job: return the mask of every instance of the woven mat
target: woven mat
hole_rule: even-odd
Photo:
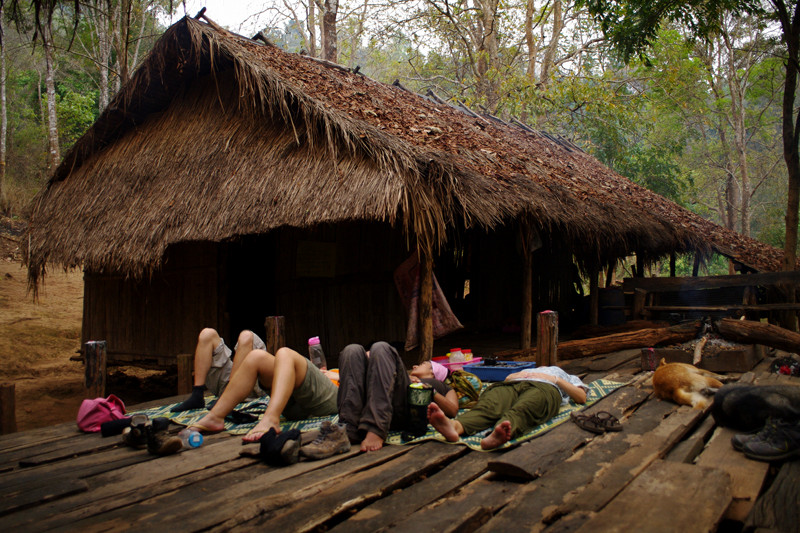
[[[559,413],[549,421],[538,426],[519,438],[513,439],[498,449],[506,449],[533,438],[568,420],[572,412],[577,411],[594,403],[625,384],[601,379],[588,384],[586,405],[578,405],[571,401],[560,409]],[[176,413],[170,412],[175,403],[165,406],[128,413],[133,414],[140,413],[147,414],[150,418],[165,417],[178,424],[188,426],[198,421],[207,414],[207,409],[197,409]],[[318,428],[324,420],[338,421],[338,414],[301,420],[289,421],[282,419],[281,427],[283,431],[296,428],[302,431]],[[429,425],[427,434],[405,442],[401,436],[401,432],[395,431],[390,432],[386,440],[386,444],[413,444],[432,439],[447,442],[444,437]],[[236,411],[260,417],[263,413],[269,400],[267,396],[236,405]],[[226,419],[225,430],[232,434],[241,436],[251,430],[257,422],[238,424]],[[480,442],[489,431],[462,438],[455,444],[463,444],[475,450],[483,451],[480,446]],[[207,396],[207,405],[216,398]]]
[[[511,440],[504,445],[492,451],[510,448],[544,433],[570,419],[570,413],[580,410],[591,405],[626,384],[607,380],[600,379],[588,384],[587,399],[585,405],[579,405],[570,400],[567,404],[562,406],[558,414],[547,422],[536,427],[527,433],[517,438]],[[431,439],[447,442],[443,436],[429,425],[427,434],[409,441],[403,441],[399,432],[392,432],[387,438],[386,443],[391,444],[412,444]],[[483,451],[480,446],[480,442],[492,429],[466,437],[462,437],[459,441],[450,444],[463,444],[474,450]]]

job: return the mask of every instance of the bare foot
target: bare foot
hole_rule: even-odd
[[[276,434],[280,434],[281,430],[279,420],[275,421],[264,415],[256,426],[245,435],[242,438],[243,443],[251,443],[258,442],[264,434],[268,432],[271,429],[275,429]]]
[[[444,436],[447,441],[451,442],[455,442],[459,440],[459,435],[455,428],[454,429],[453,421],[448,418],[436,403],[433,402],[428,405],[428,419],[431,425]]]
[[[203,433],[217,433],[224,430],[224,420],[210,412],[208,414],[195,423],[190,425],[189,427],[194,428]]]
[[[494,429],[492,433],[481,441],[481,448],[485,450],[494,449],[506,443],[511,439],[512,427],[510,421],[506,420],[497,425]]]
[[[384,443],[384,439],[372,432],[368,431],[365,438],[361,443],[361,451],[369,452],[370,451],[376,451],[382,448]]]

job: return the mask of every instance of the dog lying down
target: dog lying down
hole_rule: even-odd
[[[704,409],[709,405],[714,394],[723,384],[724,377],[685,363],[667,363],[662,359],[652,378],[655,395],[661,399],[670,400],[680,405],[689,405],[695,408]]]

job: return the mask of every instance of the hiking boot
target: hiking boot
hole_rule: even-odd
[[[772,418],[768,418],[765,423],[764,427],[758,430],[746,433],[736,434],[731,438],[731,443],[734,449],[738,451],[743,451],[744,444],[755,439],[764,438],[774,430],[775,422]]]
[[[321,459],[349,451],[350,447],[350,441],[347,435],[345,424],[333,424],[327,420],[321,423],[319,434],[314,441],[300,448],[300,455],[310,459]]]
[[[147,445],[148,452],[154,455],[164,456],[176,453],[182,449],[183,445],[181,438],[177,435],[170,435],[166,430],[155,430],[151,424],[146,425]]]
[[[763,430],[742,444],[742,450],[747,458],[763,461],[771,461],[788,459],[795,456],[800,456],[800,422],[789,422],[778,419],[773,420],[769,419]]]
[[[130,426],[124,429],[122,433],[122,440],[124,444],[139,449],[144,449],[147,445],[147,440],[146,427],[150,422],[147,415],[141,414],[136,414],[131,417],[130,422]]]

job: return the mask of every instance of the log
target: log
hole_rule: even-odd
[[[87,398],[105,397],[107,353],[106,348],[106,341],[89,341],[85,343],[85,385]]]
[[[775,325],[754,321],[729,319],[725,318],[715,323],[715,328],[721,336],[732,341],[749,344],[761,344],[794,353],[800,353],[800,334]]]
[[[648,347],[663,344],[673,344],[685,342],[695,337],[699,329],[699,323],[695,322],[663,328],[651,328],[588,339],[569,341],[558,344],[558,359],[562,361],[602,354],[628,349]],[[526,360],[533,360],[537,355],[536,350],[508,350],[495,353],[497,357],[509,359]]]
[[[265,325],[266,337],[265,342],[267,351],[272,354],[276,353],[278,349],[285,346],[285,316],[267,316],[265,319]]]
[[[538,366],[550,366],[555,365],[558,359],[557,353],[558,335],[558,312],[548,310],[542,312],[537,315],[537,344]]]

